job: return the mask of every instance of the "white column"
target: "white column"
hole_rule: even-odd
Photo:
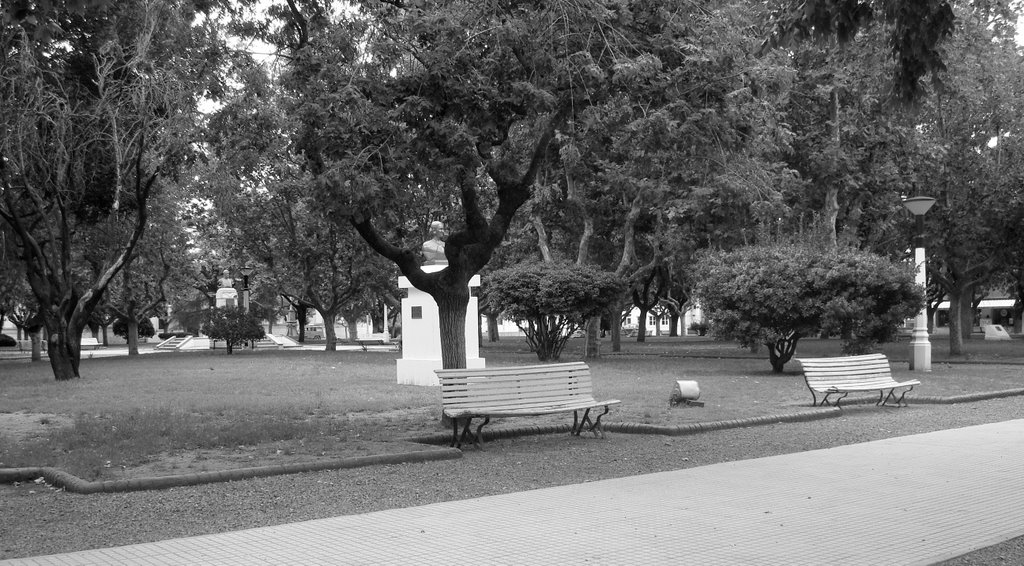
[[[910,369],[914,371],[931,372],[931,348],[927,328],[927,303],[925,305],[915,318],[915,324],[910,345]],[[916,282],[923,290],[927,289],[925,248],[921,247],[915,247]]]

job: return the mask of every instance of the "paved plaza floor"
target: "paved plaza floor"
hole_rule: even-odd
[[[468,565],[667,564],[724,565],[865,565],[930,564],[1024,534],[1024,419],[1004,422],[895,438],[827,449],[458,501],[122,547],[4,561],[4,565],[100,565],[123,564],[165,565],[352,564],[417,565],[448,564]]]

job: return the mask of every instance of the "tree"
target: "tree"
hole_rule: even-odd
[[[129,321],[122,319],[118,319],[114,322],[112,330],[114,334],[127,340],[131,340],[132,334],[130,327],[134,325],[135,329],[134,333],[136,338],[142,337],[149,338],[155,336],[155,329],[152,323],[149,319],[143,319],[139,321]]]
[[[231,355],[235,346],[245,342],[261,340],[266,336],[263,328],[256,316],[245,312],[242,308],[231,308],[225,309],[215,308],[209,312],[207,321],[202,325],[202,332],[212,340],[225,340],[227,354]]]
[[[630,8],[646,16],[642,25],[650,26],[638,41],[637,56],[620,58],[611,79],[622,87],[604,98],[591,100],[555,138],[549,166],[542,171],[540,186],[528,211],[542,255],[597,265],[628,281],[631,289],[642,290],[662,275],[674,252],[685,255],[708,242],[710,232],[749,224],[746,204],[765,187],[773,187],[771,166],[760,159],[761,148],[778,146],[770,110],[784,60],[778,53],[759,59],[751,57],[757,35],[757,10],[723,3],[708,11],[690,6],[678,6],[671,22],[662,25],[636,4]],[[612,351],[620,349],[621,313],[630,300],[646,311],[665,295],[662,287],[651,293],[625,294],[609,308]],[[596,344],[597,324],[587,333]],[[741,201],[735,206],[722,205],[727,201]]]
[[[608,305],[624,292],[624,282],[608,273],[588,266],[545,262],[541,263],[528,263],[495,271],[488,278],[487,302],[490,310],[501,313],[507,318],[516,322],[541,361],[557,360],[568,339],[585,325],[590,318],[599,315],[606,310]]]
[[[12,228],[49,337],[48,356],[57,381],[79,377],[80,335],[107,288],[132,255],[148,221],[147,203],[162,174],[172,173],[187,154],[186,131],[191,127],[197,92],[203,88],[202,60],[212,52],[197,47],[208,39],[209,27],[192,25],[197,12],[170,0],[163,2],[100,4],[84,18],[71,11],[52,18],[62,23],[63,33],[50,39],[27,34],[22,28],[31,18],[0,28],[0,121],[0,220]],[[83,264],[81,243],[95,230],[122,234],[96,277]]]
[[[964,6],[958,13],[960,23],[957,35],[948,47],[948,67],[943,89],[937,90],[920,111],[922,141],[935,148],[934,157],[917,165],[915,174],[922,192],[937,198],[937,205],[925,216],[929,275],[946,293],[950,302],[950,354],[963,354],[965,338],[973,327],[974,297],[1005,265],[1013,265],[1020,223],[1020,188],[1024,180],[1022,160],[1024,127],[1024,60],[1014,38],[1015,15],[999,2],[983,6]]]
[[[374,250],[395,263],[412,284],[431,295],[440,308],[443,367],[459,367],[466,361],[463,326],[469,297],[468,281],[486,265],[507,233],[514,216],[527,201],[544,163],[550,159],[549,143],[589,107],[616,99],[639,83],[662,80],[657,71],[662,62],[652,50],[673,45],[692,11],[704,14],[701,8],[674,2],[620,3],[598,10],[585,3],[563,0],[550,3],[515,3],[496,11],[491,3],[467,2],[436,3],[364,2],[358,15],[347,19],[291,3],[287,30],[276,38],[287,46],[292,65],[285,82],[298,104],[292,112],[301,117],[302,127],[293,138],[322,187],[321,205],[348,219]],[[423,190],[460,210],[448,220],[454,229],[446,242],[447,269],[432,273],[422,272],[409,211],[422,209]],[[686,56],[677,47],[671,63]]]
[[[880,257],[850,249],[829,250],[807,245],[775,245],[747,246],[731,252],[703,253],[698,264],[696,293],[715,337],[738,340],[744,348],[760,344],[768,345],[770,362],[774,372],[781,372],[794,353],[799,339],[823,329],[840,332],[847,335],[847,348],[862,350],[870,344],[891,338],[905,319],[919,311],[924,302],[923,291],[915,286],[913,274],[909,266],[895,265]]]

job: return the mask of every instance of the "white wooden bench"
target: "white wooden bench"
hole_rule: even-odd
[[[101,346],[97,338],[91,337],[81,337],[80,349],[89,348],[95,349]]]
[[[869,354],[865,355],[825,358],[803,358],[798,360],[801,364],[806,383],[812,394],[814,405],[832,405],[828,397],[834,394],[842,394],[834,402],[834,406],[839,407],[842,399],[852,392],[867,391],[879,391],[879,399],[876,405],[886,405],[891,399],[897,407],[905,406],[904,397],[916,385],[921,383],[917,380],[897,382],[892,378],[889,362],[884,354]],[[897,399],[894,392],[897,388],[906,388]],[[819,404],[817,399],[818,392],[824,394]]]
[[[472,435],[472,440],[478,448],[482,448],[481,430],[494,417],[533,416],[573,411],[572,435],[580,435],[584,428],[602,438],[601,417],[609,412],[609,406],[621,402],[617,400],[596,401],[593,396],[590,369],[584,362],[570,363],[512,367],[436,370],[441,386],[443,414],[453,421],[453,433],[451,446],[460,447],[466,437]],[[604,406],[604,411],[591,422],[590,409]],[[485,418],[473,433],[470,427],[472,418]],[[460,421],[464,421],[461,438],[459,434]],[[578,411],[584,411],[581,419]]]

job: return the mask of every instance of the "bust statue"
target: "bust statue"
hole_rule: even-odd
[[[423,243],[421,252],[423,256],[425,265],[432,265],[447,264],[447,260],[444,253],[445,247],[445,243],[441,238],[444,233],[444,224],[439,221],[433,221],[430,226],[430,231],[431,239]]]
[[[220,288],[233,288],[233,278],[231,278],[229,274],[229,270],[223,269],[221,279],[220,277],[218,281]]]

